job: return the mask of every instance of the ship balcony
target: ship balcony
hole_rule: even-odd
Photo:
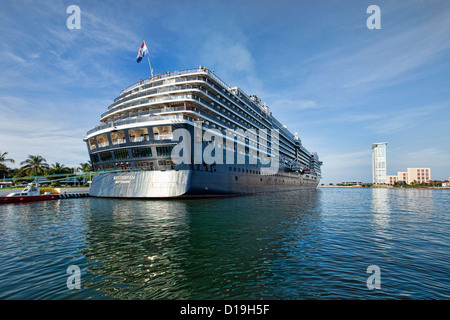
[[[157,105],[162,103],[180,100],[191,101],[195,100],[203,102],[208,108],[221,109],[233,118],[238,118],[242,121],[258,127],[263,125],[264,120],[270,127],[270,122],[266,117],[262,117],[255,111],[241,103],[238,103],[238,99],[231,93],[227,92],[229,95],[222,96],[218,94],[213,94],[213,91],[218,91],[222,93],[218,88],[213,86],[207,81],[203,81],[207,88],[196,85],[188,85],[175,88],[164,88],[156,94],[147,94],[141,93],[137,96],[124,99],[118,103],[108,108],[109,110],[101,115],[101,120],[104,121],[114,114],[127,111],[130,112],[134,109],[149,107],[147,114],[152,114],[160,112],[160,110],[151,108],[152,105]],[[149,99],[139,100],[140,97],[145,96],[157,95],[162,93],[173,94],[168,96]],[[134,100],[132,103],[121,105],[123,103],[130,100]],[[195,94],[205,95],[206,100]],[[184,91],[184,95],[179,95],[180,91]]]
[[[118,145],[127,143],[126,142],[126,140],[124,139],[116,139],[118,140],[113,140],[112,143],[114,145]]]
[[[163,134],[161,135],[154,135],[154,139],[157,140],[172,140],[173,138],[173,134]]]

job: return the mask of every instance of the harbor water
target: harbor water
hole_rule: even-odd
[[[225,198],[186,200],[138,200],[86,198],[0,205],[0,300],[114,299],[178,300],[239,299],[303,300],[311,299],[450,299],[450,192],[446,190],[363,188],[317,188],[319,189]]]

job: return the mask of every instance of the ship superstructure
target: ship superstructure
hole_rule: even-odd
[[[230,87],[210,70],[204,67],[194,69],[170,72],[140,81],[123,90],[101,117],[101,124],[90,130],[84,138],[86,142],[95,174],[90,190],[90,196],[107,197],[156,198],[202,195],[240,194],[312,188],[317,186],[321,177],[321,163],[317,154],[309,151],[303,146],[299,137],[293,134],[274,117],[267,106],[256,96],[249,96],[237,87]]]

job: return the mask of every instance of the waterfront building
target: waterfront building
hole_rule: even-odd
[[[372,158],[373,180],[373,184],[386,184],[387,168],[387,157],[386,159],[387,142],[382,143],[374,143],[372,146]]]
[[[360,181],[345,181],[341,183],[341,185],[346,186],[361,186],[362,184],[362,182]]]
[[[407,178],[408,174],[405,170],[405,172],[398,172],[397,175],[397,182],[400,183],[407,183]]]
[[[0,188],[8,188],[12,187],[12,182],[6,181],[0,181]]]
[[[430,183],[431,179],[431,169],[429,168],[407,168],[407,183],[410,184],[414,182],[425,183]]]
[[[425,183],[430,183],[431,179],[431,168],[407,168],[407,171],[397,172],[397,175],[387,175],[387,183],[392,185],[396,183],[401,183],[410,184],[414,182]]]
[[[386,183],[389,184],[393,185],[398,182],[398,175],[387,175],[386,178]]]

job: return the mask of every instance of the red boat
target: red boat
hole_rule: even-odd
[[[0,204],[5,203],[29,202],[33,201],[54,200],[59,199],[59,195],[53,194],[47,192],[42,195],[40,193],[40,189],[36,183],[29,183],[21,192],[15,193],[11,193],[5,197],[0,197]]]

